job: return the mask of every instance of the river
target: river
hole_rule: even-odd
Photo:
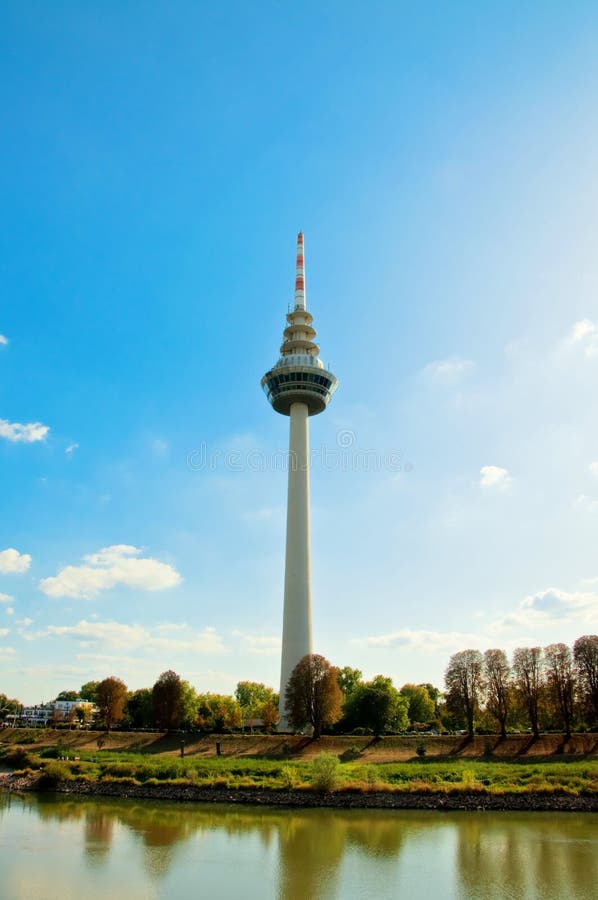
[[[292,810],[106,799],[67,798],[56,795],[4,795],[0,795],[0,897],[4,900],[52,900],[124,898],[128,900],[198,897],[214,900],[271,900],[352,900],[356,898],[388,898],[458,900],[563,900],[596,900],[598,880],[598,814],[511,813],[360,810]]]

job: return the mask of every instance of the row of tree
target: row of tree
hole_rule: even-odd
[[[524,647],[515,649],[510,663],[504,649],[489,649],[484,654],[473,648],[452,655],[445,676],[445,700],[447,711],[466,723],[469,734],[473,735],[476,724],[485,714],[497,724],[502,736],[506,736],[507,726],[523,718],[534,736],[538,738],[541,727],[562,730],[568,738],[574,727],[586,729],[598,727],[598,635],[587,635],[576,639],[572,650],[566,643],[557,643],[544,647]]]
[[[515,649],[510,663],[503,649],[465,650],[451,656],[446,672],[444,695],[431,684],[405,684],[398,690],[390,678],[381,675],[364,682],[361,671],[350,667],[338,668],[317,653],[304,657],[293,671],[285,696],[285,713],[291,726],[299,731],[309,725],[318,737],[326,727],[337,732],[398,732],[410,729],[448,731],[458,730],[491,732],[528,729],[537,737],[541,730],[562,730],[567,737],[573,729],[586,730],[598,727],[598,635],[586,635],[576,640],[572,649],[563,643]],[[258,682],[240,681],[233,696],[198,692],[174,671],[163,672],[152,687],[129,691],[123,681],[115,676],[85,683],[79,691],[64,691],[55,699],[80,701],[97,709],[95,723],[109,729],[118,723],[131,728],[188,729],[219,732],[257,725],[271,730],[278,723],[278,697],[272,688]],[[0,721],[11,712],[18,713],[20,703],[0,693]]]
[[[290,723],[297,728],[309,722],[317,737],[325,726],[344,732],[365,726],[376,734],[386,731],[403,731],[409,724],[426,723],[445,729],[464,729],[472,737],[477,726],[487,732],[499,730],[502,737],[506,737],[508,725],[516,730],[527,725],[535,737],[539,736],[541,725],[551,730],[562,730],[566,738],[570,737],[573,727],[586,730],[598,726],[598,635],[587,635],[577,639],[572,648],[561,642],[544,647],[526,647],[515,649],[511,664],[504,649],[489,649],[483,654],[477,649],[462,650],[451,657],[445,675],[445,693],[443,697],[430,685],[405,685],[397,692],[390,679],[380,675],[369,682],[362,682],[360,671],[349,669],[338,670],[321,656],[309,655],[303,658],[293,672],[285,695],[285,708]]]

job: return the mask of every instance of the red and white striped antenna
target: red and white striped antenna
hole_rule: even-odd
[[[304,252],[304,237],[302,232],[299,232],[297,238],[296,270],[295,287],[295,309],[306,309],[305,290],[305,275]]]

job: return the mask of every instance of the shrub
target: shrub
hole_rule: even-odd
[[[352,746],[348,748],[341,754],[340,759],[343,762],[349,762],[353,761],[357,759],[361,756],[361,750],[356,746]]]
[[[339,781],[339,771],[340,763],[338,757],[332,754],[326,753],[321,753],[313,760],[312,767],[312,785],[316,790],[326,792],[332,791],[337,785]]]
[[[20,746],[16,746],[8,750],[3,757],[3,762],[16,769],[22,769],[26,768],[39,767],[40,757],[26,750]]]
[[[417,744],[416,748],[416,752],[419,758],[421,758],[425,757],[427,750],[425,743],[421,741]]]
[[[281,770],[281,778],[283,786],[286,790],[291,790],[297,786],[299,780],[296,768],[290,765],[284,765]]]
[[[39,787],[46,788],[55,788],[61,781],[70,780],[72,776],[68,765],[59,761],[52,760],[46,764],[38,782]]]

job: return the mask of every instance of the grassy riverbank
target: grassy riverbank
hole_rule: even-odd
[[[217,757],[215,736],[185,747],[185,757],[180,756],[180,736],[156,736],[149,742],[146,735],[134,736],[142,744],[122,746],[122,735],[111,736],[99,750],[88,735],[50,731],[30,735],[31,743],[18,746],[12,733],[0,746],[0,761],[19,773],[28,787],[51,788],[59,785],[74,792],[114,788],[115,792],[141,788],[194,789],[211,792],[271,792],[361,794],[416,795],[453,796],[457,794],[500,797],[507,795],[565,795],[598,799],[598,760],[594,757],[579,758],[579,754],[546,758],[518,758],[507,761],[495,758],[487,739],[481,759],[467,755],[420,759],[414,752],[407,761],[383,761],[390,755],[389,740],[362,739],[361,746],[334,738],[314,741],[305,738],[288,740],[249,737],[219,741],[222,755]],[[373,761],[369,749],[380,744],[387,745],[381,761]],[[257,740],[263,755],[255,755]],[[233,756],[233,740],[238,750]]]

